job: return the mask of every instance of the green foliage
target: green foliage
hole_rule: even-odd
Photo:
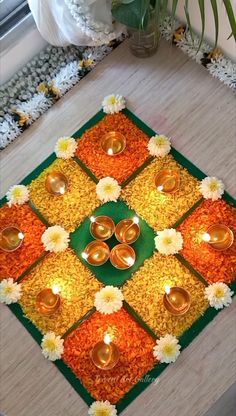
[[[113,0],[112,5],[112,14],[116,20],[129,27],[140,29],[145,28],[149,18],[151,10],[155,12],[157,24],[160,24],[163,19],[168,15],[168,0]],[[232,32],[229,37],[233,36],[236,41],[236,22],[231,0],[223,0],[223,4],[224,4]],[[210,0],[215,24],[215,48],[217,44],[219,29],[219,18],[218,13],[217,0]],[[198,0],[198,2],[201,18],[202,26],[199,47],[200,48],[204,37],[205,29],[205,5],[207,0]],[[189,0],[185,0],[184,8],[188,27],[189,29],[192,40],[193,40],[193,33],[189,10]],[[172,0],[170,7],[171,7],[171,11],[172,23],[174,20],[179,0]]]

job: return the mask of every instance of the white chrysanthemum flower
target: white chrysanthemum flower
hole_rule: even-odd
[[[222,181],[215,177],[205,177],[201,182],[199,188],[201,193],[205,199],[210,199],[214,201],[217,200],[222,197],[222,196],[224,192],[224,185]]]
[[[224,307],[228,307],[232,302],[232,297],[234,293],[225,283],[221,282],[217,282],[212,284],[205,288],[205,297],[209,302],[210,306],[215,308],[216,309],[221,309]]]
[[[110,404],[110,402],[108,401],[95,401],[90,407],[88,413],[89,416],[117,416],[117,411],[115,405]]]
[[[156,359],[162,363],[168,363],[175,362],[178,357],[180,354],[180,350],[181,346],[179,345],[178,340],[175,336],[168,334],[156,341],[156,345],[153,349],[153,354]]]
[[[28,201],[29,199],[29,192],[28,188],[24,185],[13,185],[8,191],[6,194],[6,197],[8,201],[8,205],[10,206],[15,205],[21,205]]]
[[[110,313],[116,312],[122,308],[124,297],[121,290],[119,288],[112,286],[106,286],[96,293],[94,305],[98,311],[104,314],[112,314]]]
[[[76,61],[72,61],[74,62],[71,62],[61,69],[52,81],[50,85],[53,91],[55,91],[57,96],[59,97],[63,95],[70,89],[79,81],[78,68],[78,62]]]
[[[125,108],[126,104],[125,99],[123,96],[119,95],[112,94],[112,95],[107,96],[104,98],[102,103],[103,111],[108,114],[110,113],[112,114],[120,112],[121,110]]]
[[[182,248],[183,246],[183,239],[181,233],[177,231],[174,229],[166,229],[158,232],[157,235],[154,240],[155,240],[155,244],[156,248],[161,254],[168,255],[175,254],[179,252]]]
[[[6,115],[6,119],[1,123],[0,124],[0,149],[7,147],[7,145],[15,140],[17,136],[19,136],[21,132],[21,129],[16,121],[14,121],[12,117]]]
[[[121,192],[121,188],[118,183],[114,178],[110,177],[106,177],[104,178],[100,179],[96,186],[96,192],[99,199],[104,202],[112,201],[116,202],[119,197]]]
[[[42,93],[35,93],[32,98],[28,100],[17,105],[17,110],[21,111],[27,114],[29,118],[27,124],[31,124],[37,119],[45,112],[46,112],[51,105],[52,105],[52,101]]]
[[[3,280],[2,280],[0,284],[0,302],[4,303],[9,304],[17,302],[20,298],[22,293],[21,292],[21,284],[16,283],[12,278],[8,278]]]
[[[171,148],[171,143],[169,138],[164,135],[156,135],[152,137],[151,137],[147,146],[149,151],[150,155],[158,157],[163,157],[167,155],[170,152]]]
[[[44,335],[44,336],[41,343],[42,352],[45,358],[50,359],[48,360],[54,361],[61,358],[62,355],[64,351],[64,341],[60,336],[56,336],[54,332],[49,332]]]
[[[69,233],[62,227],[58,225],[48,227],[42,235],[41,239],[44,246],[45,250],[52,252],[56,252],[54,253],[65,251],[68,246],[69,240]]]
[[[57,140],[54,151],[55,151],[56,155],[58,158],[67,159],[72,158],[74,155],[77,147],[77,143],[75,139],[71,137],[62,137]]]

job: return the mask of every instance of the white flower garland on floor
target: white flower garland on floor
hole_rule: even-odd
[[[29,63],[10,80],[0,88],[0,98],[2,105],[0,109],[0,149],[4,149],[20,135],[26,127],[30,125],[53,105],[55,101],[62,96],[69,90],[106,56],[113,50],[113,47],[106,45],[84,48],[74,46],[63,48],[49,46]],[[118,38],[117,44],[123,40]]]
[[[0,149],[3,149],[16,139],[24,130],[53,105],[55,101],[63,95],[69,90],[99,62],[114,49],[106,45],[86,48],[71,46],[65,48],[49,46],[17,73],[4,85],[0,89],[0,100],[3,104],[0,108]],[[183,33],[179,40],[175,42],[176,46],[197,62],[204,65],[209,71],[212,76],[217,78],[230,88],[236,91],[236,64],[232,62],[229,58],[224,57],[220,52],[212,58],[207,57],[213,48],[205,42],[203,42],[199,51],[198,50],[199,39],[196,35],[193,43],[188,28]],[[171,43],[173,39],[173,34],[171,22],[171,18],[167,17],[164,21],[161,27],[161,36]],[[78,4],[82,2],[84,8],[86,1],[71,0],[67,0],[68,7],[74,4],[78,13]],[[100,33],[101,27],[96,28],[94,25],[94,31],[93,35],[96,39],[95,32]],[[116,39],[117,45],[124,39],[124,36]],[[107,37],[102,40],[108,42],[110,33],[108,29]],[[176,29],[180,24],[176,19],[175,24]],[[76,14],[76,10],[72,7],[73,13]],[[91,29],[94,23],[91,21]],[[115,34],[111,33],[111,39]],[[41,83],[43,85],[40,90]]]
[[[175,42],[177,47],[178,47],[185,53],[197,62],[197,63],[202,64],[207,68],[212,76],[217,78],[226,85],[232,89],[236,91],[236,63],[224,56],[220,53],[216,55],[216,57],[209,59],[208,63],[204,64],[205,55],[207,55],[212,51],[212,47],[210,45],[203,41],[199,51],[198,52],[199,41],[199,37],[196,35],[194,35],[194,41],[192,41],[189,30],[187,28],[180,41]],[[167,17],[161,26],[161,34],[164,39],[170,42],[173,38],[173,33],[171,21],[171,17]],[[179,21],[175,20],[174,28],[178,28],[181,25]]]

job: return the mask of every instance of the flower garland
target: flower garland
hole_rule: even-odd
[[[111,46],[105,45],[85,48],[75,46],[63,47],[48,46],[19,71],[5,84],[0,89],[0,97],[2,104],[0,108],[0,150],[5,148],[12,142],[30,125],[38,118],[81,79],[99,62],[117,46],[121,43],[125,36],[121,35],[116,40],[111,42]],[[211,46],[203,42],[198,52],[199,38],[195,35],[193,42],[188,29],[181,27],[179,22],[175,20],[176,30],[173,37],[171,18],[167,17],[163,22],[160,29],[162,37],[166,40],[173,43],[193,59],[207,68],[212,76],[217,78],[231,89],[236,90],[236,64],[224,56],[219,49],[212,50]],[[68,6],[75,19],[78,20],[78,14],[74,9],[73,1],[67,0]],[[89,35],[99,40],[101,32],[95,28]],[[103,41],[108,42],[117,35],[108,31]],[[83,22],[80,22],[80,27],[83,27]]]
[[[192,40],[189,29],[184,26],[180,26],[179,22],[176,18],[174,25],[176,29],[173,36],[173,26],[171,22],[171,17],[167,17],[163,22],[161,26],[161,34],[164,39],[175,44],[178,47],[185,53],[197,62],[207,68],[212,76],[217,78],[227,86],[235,91],[236,91],[236,64],[231,59],[224,56],[218,48],[212,50],[212,47],[203,40],[199,51],[199,37],[194,34],[194,40]]]
[[[12,142],[28,127],[45,112],[62,96],[78,82],[122,41],[124,37],[119,37],[111,46],[107,45],[86,48],[77,46],[62,47],[48,46],[19,71],[6,83],[0,87],[0,98],[1,102],[0,111],[0,149],[4,149]]]

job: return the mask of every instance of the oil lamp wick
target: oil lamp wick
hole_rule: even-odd
[[[111,148],[110,147],[107,151],[108,156],[109,155],[113,155],[113,149]]]
[[[104,337],[104,343],[108,345],[111,343],[111,338],[109,334],[106,334]]]
[[[166,285],[165,288],[165,292],[168,296],[170,293],[170,286]]]
[[[53,285],[52,288],[52,293],[55,294],[55,295],[60,293],[60,289],[58,285]]]

